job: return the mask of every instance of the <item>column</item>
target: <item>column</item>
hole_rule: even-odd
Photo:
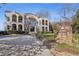
[[[22,26],[22,31],[24,31],[24,23]]]
[[[22,25],[23,23],[22,27],[22,31],[24,31],[24,17],[22,15]]]
[[[16,21],[17,30],[18,32],[18,15],[16,15],[17,17],[17,23]]]
[[[30,33],[30,26],[28,24],[28,28],[26,29],[28,29],[28,33]]]
[[[48,25],[48,32],[49,30],[49,20],[48,23],[47,27]]]
[[[18,24],[16,24],[17,28],[16,26],[18,32]]]
[[[12,13],[10,16],[10,30],[12,30]]]

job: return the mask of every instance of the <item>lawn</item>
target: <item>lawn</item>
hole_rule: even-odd
[[[46,33],[42,33],[43,37],[47,40],[54,40],[54,34],[51,32],[44,32]]]
[[[79,34],[73,33],[72,38],[73,38],[72,41],[72,46],[70,46],[66,44],[57,44],[55,48],[59,51],[61,52],[65,51],[73,54],[77,54],[78,56],[79,52]]]
[[[78,44],[77,38],[79,41],[78,37],[79,39],[79,34],[75,34],[75,33],[71,36],[73,37],[73,41],[74,41],[72,46],[70,46],[66,44],[58,44],[54,47],[59,51],[62,51],[60,52],[66,51],[73,54],[78,55],[79,53],[79,48],[78,46],[77,48]],[[40,34],[45,37],[43,38],[46,38],[46,40],[51,40],[49,41],[54,40],[54,33],[49,32],[45,32],[45,33]]]
[[[79,34],[75,33],[73,33],[72,37],[73,39],[72,40],[73,44],[78,45],[79,43]]]
[[[58,46],[57,44],[55,48],[59,51],[62,52],[66,51],[64,52],[68,52],[74,54],[79,54],[79,47],[73,46],[74,45],[70,46],[66,44],[58,44]]]
[[[76,39],[74,40],[79,39],[79,34],[75,33],[73,33],[72,37],[74,38],[72,39]]]

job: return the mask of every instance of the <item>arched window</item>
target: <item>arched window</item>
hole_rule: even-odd
[[[16,24],[12,24],[12,30],[15,31],[17,30]]]
[[[46,27],[46,28],[46,33],[48,30],[47,31],[48,27]]]
[[[37,20],[33,17],[29,17],[29,20]]]
[[[42,20],[42,25],[44,25],[44,20]]]
[[[48,25],[48,21],[46,19],[46,25]]]
[[[42,31],[44,32],[44,27],[42,27]]]
[[[30,25],[35,26],[37,24],[37,20],[33,17],[28,17],[27,23]]]
[[[17,21],[17,16],[16,15],[12,15],[12,21],[15,22]]]
[[[20,25],[22,24],[18,25],[18,30],[21,31],[22,31],[22,25]]]
[[[22,22],[22,16],[20,16],[22,15],[18,16],[18,22]]]

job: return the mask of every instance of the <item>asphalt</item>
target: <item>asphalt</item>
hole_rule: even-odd
[[[27,45],[31,45],[36,44],[37,46],[37,43],[42,43],[42,42],[34,37],[33,37],[29,35],[19,35],[15,36],[0,36],[0,44],[14,44],[19,45],[19,44],[23,45],[21,44]]]

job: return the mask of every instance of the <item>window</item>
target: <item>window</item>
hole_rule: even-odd
[[[46,26],[46,32],[48,28]]]
[[[15,22],[17,21],[17,16],[16,15],[12,15],[12,21]]]
[[[9,24],[8,26],[7,24],[7,30],[11,29],[10,28]]]
[[[30,20],[37,20],[33,17],[29,17]]]
[[[42,20],[42,25],[44,25],[44,20]]]
[[[15,31],[17,30],[16,25],[17,24],[12,24],[12,30]]]
[[[11,18],[7,17],[7,21],[10,21],[10,19]]]
[[[22,16],[18,16],[18,22],[22,22]]]
[[[32,26],[31,28],[30,26],[30,31],[33,32],[34,32],[35,28]]]
[[[46,19],[46,25],[48,25],[48,21]]]
[[[21,31],[22,31],[22,25],[18,25],[18,30]]]
[[[42,31],[44,31],[44,27],[42,27]]]
[[[37,23],[36,19],[33,17],[29,17],[27,23],[30,25],[35,26]]]

